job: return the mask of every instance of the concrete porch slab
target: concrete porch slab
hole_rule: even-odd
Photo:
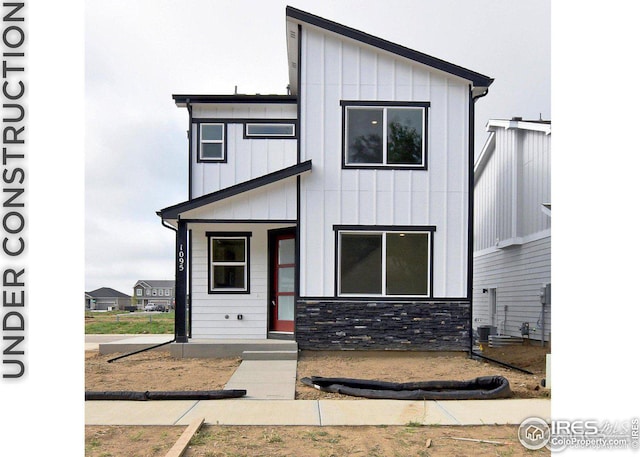
[[[101,354],[126,353],[148,348],[158,344],[167,343],[173,339],[173,335],[131,335],[127,336],[123,335],[121,338],[110,340],[112,341],[99,342],[99,353]],[[155,350],[168,350],[169,345],[154,349]]]
[[[170,350],[172,356],[178,358],[215,358],[242,357],[243,351],[298,351],[298,344],[294,341],[267,339],[256,340],[238,339],[192,339],[187,343],[171,343]]]

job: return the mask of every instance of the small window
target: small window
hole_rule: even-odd
[[[426,124],[428,103],[416,103],[410,102],[404,103],[399,106],[375,106],[371,103],[355,102],[342,102],[344,123],[344,166],[348,168],[381,167],[404,168],[426,168]]]
[[[156,296],[157,295],[157,291],[158,290],[154,289],[152,291],[152,296]]]
[[[141,289],[136,289],[136,296],[141,297],[143,294],[143,290]]]
[[[169,297],[171,296],[171,292],[170,289],[165,289],[165,296]]]
[[[249,240],[250,234],[214,234],[209,234],[209,254],[210,258],[209,273],[209,293],[249,293]]]
[[[247,123],[245,126],[245,136],[248,138],[291,138],[295,137],[295,124],[291,123]]]
[[[149,288],[145,290],[146,295],[149,296],[151,295],[151,289]]]
[[[224,161],[225,157],[225,128],[224,124],[200,124],[200,146],[199,159],[203,161]]]
[[[338,265],[339,295],[364,296],[430,296],[431,245],[431,231],[411,231],[385,232],[365,231],[338,231]]]

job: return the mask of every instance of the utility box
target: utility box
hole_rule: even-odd
[[[489,335],[495,335],[498,329],[494,326],[488,325],[477,326],[478,336],[478,342],[481,343],[488,343],[489,337]]]

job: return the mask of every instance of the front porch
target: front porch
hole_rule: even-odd
[[[128,353],[142,350],[166,343],[170,344],[157,347],[152,350],[169,350],[173,358],[217,358],[240,357],[244,360],[263,360],[271,358],[277,360],[297,360],[298,346],[296,341],[272,339],[189,339],[187,343],[172,342],[172,335],[147,335],[143,336],[123,335],[119,338],[108,338],[108,341],[97,341],[100,354]]]

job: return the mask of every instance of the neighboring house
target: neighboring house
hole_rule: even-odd
[[[530,121],[514,118],[510,120],[490,120],[487,127],[490,135],[475,165],[474,290],[473,303],[474,326],[487,325],[495,327],[498,334],[520,336],[528,328],[528,338],[539,340],[549,341],[551,333],[550,311],[551,255],[551,195],[550,191],[551,121]]]
[[[471,290],[472,240],[471,213],[474,101],[487,93],[492,78],[288,6],[286,16],[290,95],[174,95],[174,101],[189,113],[188,200],[157,212],[164,224],[176,230],[176,341],[187,342],[189,338],[228,338],[261,339],[286,335],[296,340],[300,349],[468,350],[471,342]]]
[[[167,309],[172,309],[174,305],[175,295],[175,280],[138,280],[133,288],[134,292],[133,296],[137,307],[141,308],[150,303],[167,306]]]
[[[106,287],[103,287],[90,292],[85,292],[85,308],[91,310],[123,310],[126,306],[130,306],[131,302],[131,297],[114,289]]]

